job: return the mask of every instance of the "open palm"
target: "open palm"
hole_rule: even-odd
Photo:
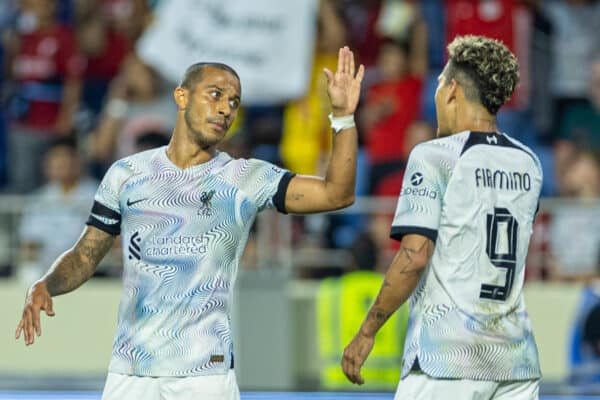
[[[355,66],[354,55],[348,47],[344,47],[339,50],[337,71],[333,74],[329,69],[324,69],[328,82],[328,93],[331,103],[332,111],[335,116],[339,116],[353,114],[357,106],[360,94],[360,88],[364,73],[364,66],[360,65],[357,73],[355,75]]]

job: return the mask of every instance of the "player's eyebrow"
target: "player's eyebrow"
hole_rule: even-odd
[[[205,88],[207,89],[216,89],[220,91],[220,92],[224,92],[226,91],[225,89],[220,87],[216,85],[210,85]],[[233,99],[240,100],[240,96],[236,94],[237,95],[232,96]]]

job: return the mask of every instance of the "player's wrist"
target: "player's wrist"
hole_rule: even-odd
[[[28,293],[31,294],[35,292],[44,291],[48,291],[47,287],[47,283],[45,280],[41,279],[32,284],[29,289]]]
[[[335,112],[331,112],[328,117],[330,121],[332,130],[333,130],[335,134],[347,129],[355,128],[354,113],[350,114],[338,115],[337,116]]]
[[[359,331],[359,335],[369,339],[373,339],[375,337],[376,331],[371,331],[366,328],[363,325]]]

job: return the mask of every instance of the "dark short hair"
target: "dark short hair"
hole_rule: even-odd
[[[405,56],[409,56],[411,52],[411,49],[410,44],[408,41],[391,37],[384,37],[381,42],[381,46],[387,46],[394,47],[401,51]]]
[[[213,62],[201,62],[190,65],[186,70],[179,86],[190,90],[194,88],[198,82],[200,82],[202,78],[202,74],[205,68],[214,68],[226,71],[230,73],[236,77],[238,81],[240,81],[240,77],[234,69],[228,65],[223,63]]]
[[[54,139],[47,145],[46,149],[46,153],[49,153],[50,151],[59,147],[65,147],[77,154],[78,150],[77,140],[71,136],[66,137],[62,137]]]
[[[135,139],[135,144],[137,148],[141,148],[148,149],[160,147],[168,145],[169,141],[168,134],[163,132],[155,131],[149,131],[142,134]]]
[[[468,100],[480,103],[494,116],[502,105],[506,103],[514,91],[519,79],[518,63],[513,53],[500,41],[481,36],[467,35],[456,37],[448,46],[449,60],[445,75],[447,84],[454,78],[462,87]]]

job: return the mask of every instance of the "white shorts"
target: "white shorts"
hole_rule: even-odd
[[[233,368],[227,374],[221,375],[198,376],[190,377],[148,377],[132,376],[113,373],[108,373],[101,400],[132,400],[136,399],[147,400],[240,400],[240,394]]]
[[[477,400],[537,400],[539,397],[539,380],[517,381],[498,382],[494,381],[479,381],[464,379],[438,379],[432,378],[421,372],[411,372],[408,376],[400,381],[394,399],[397,400],[419,400],[442,399]]]

